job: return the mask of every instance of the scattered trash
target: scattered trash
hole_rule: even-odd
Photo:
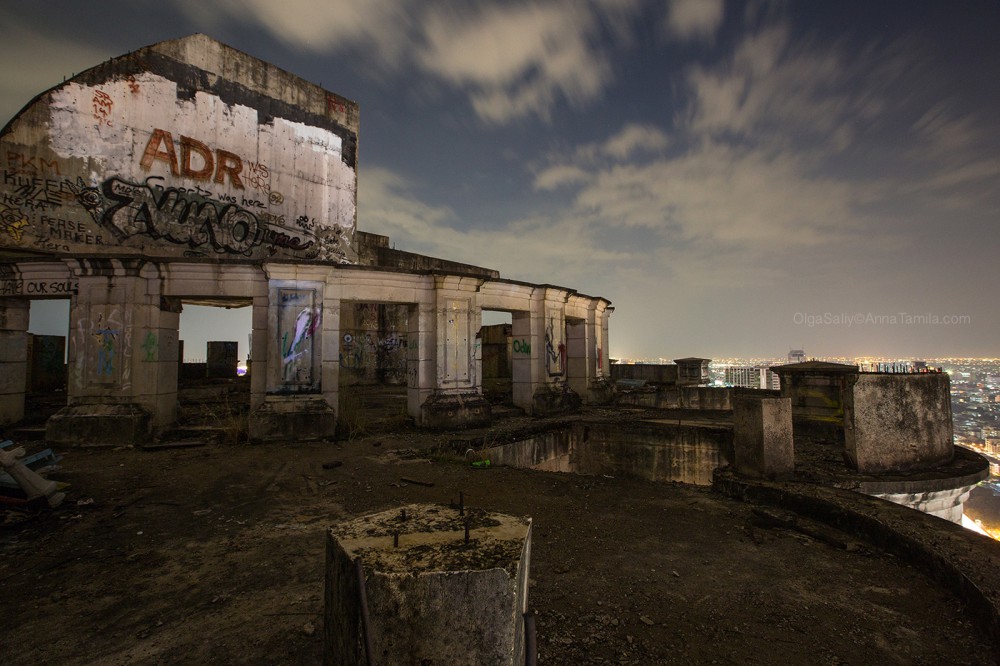
[[[405,477],[400,477],[400,482],[407,483],[427,487],[434,487],[434,482],[423,481]]]
[[[94,503],[94,499],[92,498],[86,498],[88,499],[83,499],[77,500],[76,505],[78,506],[82,506],[93,505]]]
[[[6,447],[13,444],[9,439],[4,442],[5,447],[0,449],[0,464],[5,472],[25,493],[28,502],[41,498],[45,498],[51,508],[57,508],[65,498],[65,493],[59,491],[57,483],[44,479],[28,467],[19,459],[25,456],[25,449],[21,447],[7,451]]]
[[[202,509],[193,511],[193,515],[197,516],[201,516],[210,514],[212,511],[211,507],[206,509]]]
[[[337,468],[343,465],[343,462],[338,460],[339,461],[330,461],[322,464],[322,468],[328,470]]]

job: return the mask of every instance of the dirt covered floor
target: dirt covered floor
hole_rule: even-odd
[[[28,513],[0,508],[0,589],[4,609],[0,632],[0,664],[308,664],[321,662],[325,529],[343,518],[414,502],[448,503],[464,491],[467,504],[534,518],[529,607],[537,613],[540,664],[991,664],[991,648],[966,619],[957,600],[914,568],[847,537],[818,540],[761,515],[760,508],[723,498],[706,487],[500,468],[475,469],[457,460],[431,462],[409,451],[446,442],[448,437],[407,429],[337,444],[223,445],[161,450],[64,450],[63,469],[53,477],[72,483],[65,504],[54,512]],[[403,482],[407,477],[433,486]]]

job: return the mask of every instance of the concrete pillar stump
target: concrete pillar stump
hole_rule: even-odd
[[[754,477],[771,479],[792,476],[794,472],[794,453],[791,400],[787,398],[769,398],[736,395],[733,402],[735,469],[737,473]]]
[[[504,515],[477,509],[466,509],[463,517],[457,508],[434,505],[415,504],[342,522],[329,530],[327,542],[324,643],[324,664],[365,665],[365,630],[363,624],[361,587],[355,563],[359,559],[363,567],[365,595],[368,611],[367,629],[374,664],[520,664],[524,662],[523,614],[527,606],[527,589],[531,543],[531,519]],[[466,519],[469,527],[469,539],[465,539]]]

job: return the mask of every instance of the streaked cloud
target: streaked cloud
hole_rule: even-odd
[[[473,107],[480,118],[491,123],[505,123],[515,119],[532,116],[548,119],[554,103],[562,99],[576,105],[592,100],[604,89],[611,77],[611,68],[606,56],[595,48],[588,36],[596,27],[595,16],[585,4],[555,2],[546,4],[494,5],[470,13],[445,11],[434,12],[425,24],[427,45],[420,53],[420,62],[427,71],[454,85],[467,90]]]
[[[668,34],[686,40],[712,38],[722,23],[724,16],[724,0],[671,0],[668,6],[665,24]]]
[[[11,54],[26,54],[43,53],[46,57],[26,57],[18,59],[16,66],[7,66],[0,80],[0,127],[4,124],[36,95],[70,77],[81,70],[95,65],[116,54],[84,41],[77,42],[42,33],[16,20],[6,13],[1,13],[0,18],[0,29],[5,35],[5,49]]]
[[[360,48],[365,49],[366,58],[380,60],[388,66],[396,66],[413,47],[408,35],[414,16],[415,3],[405,0],[365,0],[361,2],[349,0],[284,0],[277,2],[270,0],[218,0],[208,3],[198,0],[178,0],[179,6],[191,17],[201,24],[219,24],[226,21],[254,22],[292,50],[324,54]]]

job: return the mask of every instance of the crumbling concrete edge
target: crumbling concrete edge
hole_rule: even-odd
[[[739,477],[730,468],[718,468],[713,477],[713,490],[735,499],[776,506],[852,534],[923,570],[957,596],[965,606],[970,617],[993,644],[1000,648],[1000,543],[956,524],[888,501],[842,489],[796,482],[776,482]]]

